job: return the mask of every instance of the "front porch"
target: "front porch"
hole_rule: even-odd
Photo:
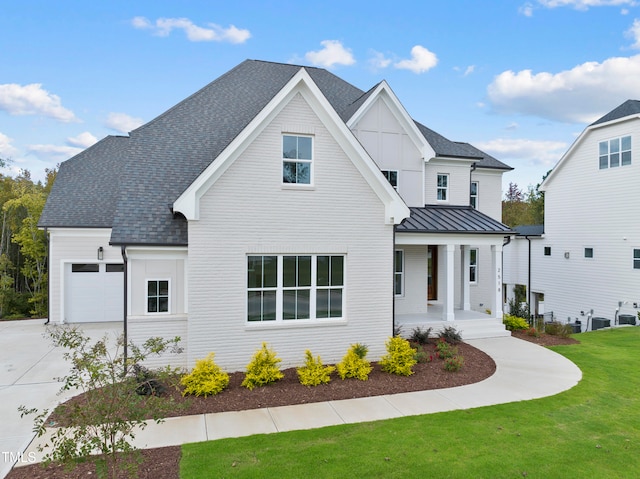
[[[501,319],[497,319],[493,316],[483,313],[471,310],[454,309],[454,318],[449,321],[442,320],[443,309],[441,304],[432,304],[430,303],[426,314],[419,313],[407,314],[396,314],[394,326],[401,328],[401,334],[404,338],[410,336],[413,330],[418,327],[424,330],[431,328],[434,336],[440,331],[446,327],[454,327],[461,335],[464,340],[480,339],[498,337],[510,336],[511,334],[505,327]]]

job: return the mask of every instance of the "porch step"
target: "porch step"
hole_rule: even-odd
[[[464,341],[476,339],[480,339],[511,336],[511,332],[507,330],[501,320],[493,318],[481,319],[469,319],[449,321],[437,321],[409,322],[403,323],[401,333],[404,338],[410,336],[414,328],[419,327],[423,329],[432,328],[432,335],[436,335],[446,327],[454,327],[460,334]]]

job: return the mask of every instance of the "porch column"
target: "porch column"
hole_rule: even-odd
[[[470,300],[470,251],[471,249],[469,245],[461,245],[462,253],[461,270],[461,289],[460,287],[461,295],[461,309],[467,311],[471,309]]]
[[[498,319],[502,319],[503,315],[502,304],[502,244],[500,244],[491,246],[493,278],[494,286],[490,301],[491,301],[491,309],[493,316]]]
[[[454,244],[447,244],[445,247],[446,256],[445,254],[445,296],[443,299],[443,315],[442,319],[445,321],[455,321],[454,306],[454,265],[455,259],[454,255],[456,247]]]

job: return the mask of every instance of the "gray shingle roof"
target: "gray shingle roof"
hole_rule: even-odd
[[[517,236],[540,236],[544,234],[544,224],[538,224],[536,225],[522,225],[514,227],[513,229],[516,233]]]
[[[410,216],[395,228],[398,233],[461,233],[508,234],[513,232],[507,226],[469,206],[427,205],[423,207],[410,207]]]
[[[627,116],[640,114],[640,101],[636,100],[628,100],[613,110],[591,124],[591,126],[625,117]]]
[[[41,227],[63,226],[70,227],[112,227],[111,243],[116,244],[187,245],[187,221],[180,215],[174,216],[169,208],[181,194],[253,119],[301,68],[305,68],[318,87],[343,120],[347,121],[373,90],[365,92],[323,69],[286,64],[247,60],[151,121],[131,132],[129,137],[109,137],[62,164],[45,209],[39,223]],[[433,131],[419,125],[428,142],[437,142],[436,151],[457,156],[479,158],[479,166],[496,167],[489,156],[467,144],[451,142]]]

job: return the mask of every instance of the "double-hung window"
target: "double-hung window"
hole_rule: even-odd
[[[478,207],[478,199],[479,185],[477,181],[472,181],[470,184],[470,206],[475,209],[479,208]]]
[[[404,274],[404,254],[403,250],[396,250],[394,258],[394,292],[395,296],[403,296]]]
[[[602,141],[599,144],[599,168],[602,169],[612,168],[620,166],[631,165],[631,153],[632,147],[631,136],[624,136],[618,138]]]
[[[437,201],[448,201],[448,197],[449,175],[447,174],[437,174]]]
[[[247,259],[247,321],[252,322],[306,320],[334,318],[342,318],[344,307],[344,255],[249,255]]]
[[[147,313],[169,313],[169,280],[147,280]]]
[[[312,137],[306,136],[283,135],[282,149],[283,165],[283,183],[288,184],[294,184],[311,185],[313,146]]]
[[[478,249],[470,249],[469,264],[469,282],[474,284],[477,283],[478,265]]]

